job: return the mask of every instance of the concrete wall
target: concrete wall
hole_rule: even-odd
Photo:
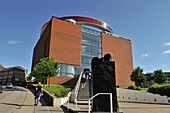
[[[156,103],[169,104],[168,99],[168,97],[166,96],[161,96],[157,94],[154,94],[146,92],[133,90],[118,88],[117,87],[118,101],[131,102],[135,102],[150,103]]]
[[[46,105],[51,106],[60,106],[68,101],[68,97],[58,98],[57,98],[53,96],[49,93],[45,91],[43,91],[43,96],[42,97],[45,102]]]

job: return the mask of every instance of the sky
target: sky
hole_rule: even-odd
[[[133,62],[133,66],[135,69],[138,65],[143,69],[144,73],[148,73],[153,72],[156,70],[161,69],[165,72],[170,72],[170,0],[0,0],[0,64],[3,64],[7,67],[17,66],[21,66],[28,70],[28,75],[30,72],[32,63],[33,49],[37,42],[40,37],[41,28],[43,24],[50,20],[52,16],[60,17],[67,16],[83,16],[90,17],[104,21],[112,27],[114,33],[120,36],[131,40],[132,46]]]

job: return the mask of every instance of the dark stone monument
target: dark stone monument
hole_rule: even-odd
[[[115,62],[113,61],[112,60],[112,56],[111,54],[107,54],[102,58],[94,57],[92,60],[92,78],[93,84],[92,82],[93,95],[96,95],[98,93],[112,93],[112,104],[113,112],[118,112],[119,110],[118,102],[117,99],[116,82],[115,66]],[[99,95],[93,99],[93,104],[92,111],[95,112],[109,112],[111,111],[110,104],[110,95]]]

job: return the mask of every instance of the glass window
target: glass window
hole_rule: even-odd
[[[82,27],[82,38],[81,45],[82,43],[81,48],[81,66],[83,67],[87,67],[91,68],[91,61],[93,57],[101,57],[102,50],[101,49],[101,33],[97,31],[90,29]]]

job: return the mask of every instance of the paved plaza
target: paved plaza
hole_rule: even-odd
[[[0,113],[62,113],[67,112],[66,110],[60,107],[58,107],[46,106],[42,99],[41,102],[38,106],[34,106],[34,97],[32,92],[28,89],[21,87],[17,87],[13,89],[7,89],[1,94],[0,95]],[[133,103],[125,102],[119,102],[119,107],[121,112],[126,113],[170,113],[170,105],[152,104]],[[77,108],[76,108],[75,104],[70,104],[70,109],[77,112],[85,112],[87,113],[88,109],[87,101],[79,101]],[[67,106],[67,104],[63,104],[66,106]]]
[[[170,105],[166,105],[154,104],[149,104],[135,103],[120,102],[119,101],[120,111],[122,111],[124,113],[170,113]]]

